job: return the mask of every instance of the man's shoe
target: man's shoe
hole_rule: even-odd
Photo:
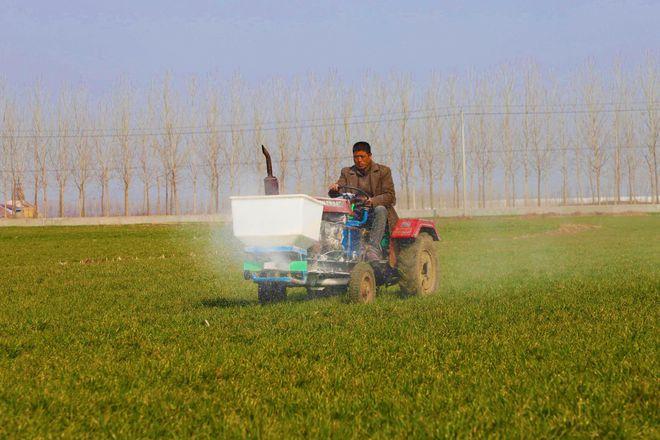
[[[370,262],[373,261],[378,261],[382,259],[382,252],[379,248],[375,247],[372,245],[367,245],[365,249],[365,259]]]

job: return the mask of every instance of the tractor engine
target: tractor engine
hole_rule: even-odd
[[[366,231],[362,229],[351,227],[352,217],[355,214],[349,201],[341,198],[316,198],[324,204],[320,233],[320,240],[317,246],[311,251],[318,260],[347,261],[352,261],[357,259]]]
[[[346,222],[346,216],[333,214],[326,219],[325,216],[321,223],[320,236],[320,250],[321,254],[326,254],[330,252],[337,251],[341,252],[343,249],[342,243],[343,237],[344,226]]]

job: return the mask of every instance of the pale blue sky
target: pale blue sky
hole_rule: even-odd
[[[485,69],[531,56],[544,66],[562,73],[578,68],[590,57],[600,64],[609,64],[618,56],[637,63],[648,49],[656,53],[660,48],[660,2],[656,1],[408,1],[228,1],[120,0],[104,1],[66,0],[0,0],[0,74],[11,84],[18,86],[32,84],[37,77],[42,77],[48,86],[83,81],[94,90],[104,90],[122,74],[143,85],[167,71],[178,77],[216,73],[227,75],[239,70],[250,82],[277,75],[287,77],[313,72],[322,74],[333,68],[346,80],[358,79],[368,69],[384,75],[392,71],[407,72],[422,78],[432,70],[443,72]]]

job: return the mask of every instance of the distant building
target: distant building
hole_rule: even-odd
[[[21,218],[34,218],[38,215],[34,206],[22,200],[17,200],[15,208],[12,204],[12,201],[8,201],[3,204],[0,204],[0,217]]]

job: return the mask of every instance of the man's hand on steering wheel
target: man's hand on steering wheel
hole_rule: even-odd
[[[345,194],[348,195],[349,193],[352,197],[349,199],[353,202],[366,207],[372,207],[371,198],[367,192],[359,188],[345,185],[334,184],[330,186],[330,196],[333,197],[338,197]],[[337,195],[333,196],[333,193]]]

